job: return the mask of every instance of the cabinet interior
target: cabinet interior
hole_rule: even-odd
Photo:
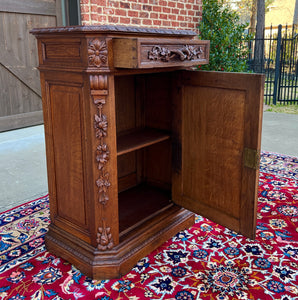
[[[159,73],[157,74],[150,74],[115,76],[116,121],[117,133],[117,152],[118,186],[119,224],[120,237],[127,232],[171,206],[171,137],[172,121],[171,98],[171,73]]]

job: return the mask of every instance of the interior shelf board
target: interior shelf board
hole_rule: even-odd
[[[122,236],[128,231],[137,226],[143,223],[147,220],[151,218],[165,209],[172,205],[171,199],[170,192],[162,189],[144,184],[140,185],[120,193],[118,197],[119,201],[119,212],[121,212],[119,215],[119,228]]]
[[[170,139],[170,135],[166,132],[155,129],[149,128],[144,128],[146,129],[139,130],[135,132],[124,135],[117,138],[117,156],[122,155],[128,153],[132,151],[138,150],[145,147]]]

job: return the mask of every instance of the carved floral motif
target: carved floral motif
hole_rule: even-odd
[[[107,134],[108,123],[107,122],[107,117],[104,115],[97,115],[97,113],[94,117],[94,127],[96,131],[96,137],[99,138],[105,137]]]
[[[101,170],[103,170],[102,169],[109,159],[109,153],[108,146],[105,144],[99,144],[96,151],[96,160],[98,163],[98,169]]]
[[[98,169],[100,172],[99,177],[96,182],[98,189],[98,200],[103,206],[107,203],[109,199],[108,194],[108,189],[110,186],[109,177],[109,173],[105,172],[105,166],[109,159],[109,153],[108,144],[104,143],[104,139],[107,135],[107,131],[108,127],[107,117],[102,113],[103,107],[107,101],[102,97],[98,98],[96,97],[92,100],[97,107],[97,114],[95,114],[94,119],[95,136],[99,139],[99,144],[96,149],[95,158],[98,164]]]
[[[104,205],[106,204],[109,199],[107,193],[110,186],[109,177],[109,173],[104,173],[97,179],[96,184],[98,188],[99,200],[100,203]]]
[[[107,46],[105,40],[100,40],[96,38],[89,42],[88,48],[88,52],[89,64],[98,67],[106,66],[108,58],[107,57],[108,53]]]
[[[154,46],[151,51],[148,52],[148,59],[151,60],[157,60],[168,61],[170,60],[171,52],[168,48],[158,46]]]
[[[197,47],[190,45],[185,45],[184,47],[178,50],[173,50],[170,52],[174,53],[180,57],[178,58],[182,61],[187,60],[192,60],[196,58],[200,58],[200,56],[203,52],[202,47]]]
[[[107,116],[103,113],[104,105],[106,104],[107,84],[107,75],[90,75],[90,81],[91,93],[94,105],[96,105],[97,110],[94,116],[94,123],[95,135],[98,140],[98,144],[95,151],[95,160],[97,164],[97,168],[99,172],[97,179],[95,183],[97,188],[98,197],[98,201],[102,206],[103,209],[109,200],[108,190],[111,185],[109,179],[109,174],[106,170],[106,165],[110,158],[109,146],[105,142],[105,138],[108,133],[108,120]],[[106,227],[104,219],[102,219],[102,227],[98,227],[97,240],[97,248],[102,251],[108,250],[113,248],[114,244],[112,236],[110,227]]]
[[[204,52],[201,46],[197,46],[187,45],[184,46],[180,49],[173,49],[171,50],[168,48],[155,45],[149,52],[148,50],[148,59],[151,60],[158,60],[166,62],[170,61],[172,59],[178,59],[182,61],[186,60],[190,60],[190,61],[197,58],[200,58],[201,54]]]
[[[102,227],[98,227],[97,240],[98,245],[97,248],[102,251],[109,250],[113,248],[114,244],[112,236],[110,227],[106,227],[105,221],[103,219],[103,222]]]

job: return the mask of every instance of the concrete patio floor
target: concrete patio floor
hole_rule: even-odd
[[[267,151],[294,156],[298,158],[298,115],[291,114],[277,113],[265,111],[263,115],[262,140],[261,148],[263,151]]]
[[[44,136],[44,126],[35,126],[26,128],[0,133],[0,212],[1,212],[36,198],[47,193],[48,189],[47,182],[45,149]]]
[[[47,185],[46,162],[44,138],[44,129],[42,125],[0,133],[0,212],[7,210],[21,204],[39,197],[46,194],[48,189]],[[261,150],[268,151],[298,157],[298,115],[285,114],[269,112],[265,111],[263,118],[262,141]]]

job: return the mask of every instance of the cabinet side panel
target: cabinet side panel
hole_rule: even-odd
[[[171,73],[163,73],[161,74],[153,74],[147,75],[145,83],[146,83],[145,97],[145,107],[144,111],[145,123],[147,127],[170,131],[172,124],[172,104],[170,84],[171,82]]]
[[[136,126],[136,120],[135,85],[135,81],[134,76],[123,76],[115,78],[115,88],[116,110],[116,115],[117,133],[121,134],[122,132],[126,132],[131,130],[135,130]]]
[[[144,121],[146,127],[153,128],[167,132],[170,132],[172,128],[172,109],[171,86],[171,73],[158,73],[156,74],[150,74],[145,76],[144,105]],[[171,143],[169,140],[159,143],[147,148],[145,152],[145,168],[144,172],[147,182],[156,186],[167,189],[171,189]]]
[[[145,152],[145,171],[146,181],[149,183],[164,189],[171,190],[171,142],[169,140],[159,143],[147,148]]]
[[[56,178],[56,184],[57,204],[57,217],[64,219],[69,222],[85,227],[86,225],[86,213],[84,200],[83,163],[82,140],[81,107],[82,94],[80,87],[74,87],[55,85],[50,85],[50,91],[52,130],[53,137],[54,159]]]
[[[138,101],[136,101],[136,88],[139,88],[139,84],[136,80],[135,76],[122,76],[118,77],[115,77],[115,90],[117,135],[121,136],[122,135],[127,133],[131,133],[137,130],[141,126],[141,122],[138,121],[141,117],[141,113],[138,107]],[[136,152],[119,156],[117,161],[118,169],[118,187],[119,191],[122,191],[137,185],[138,181],[138,157]]]

